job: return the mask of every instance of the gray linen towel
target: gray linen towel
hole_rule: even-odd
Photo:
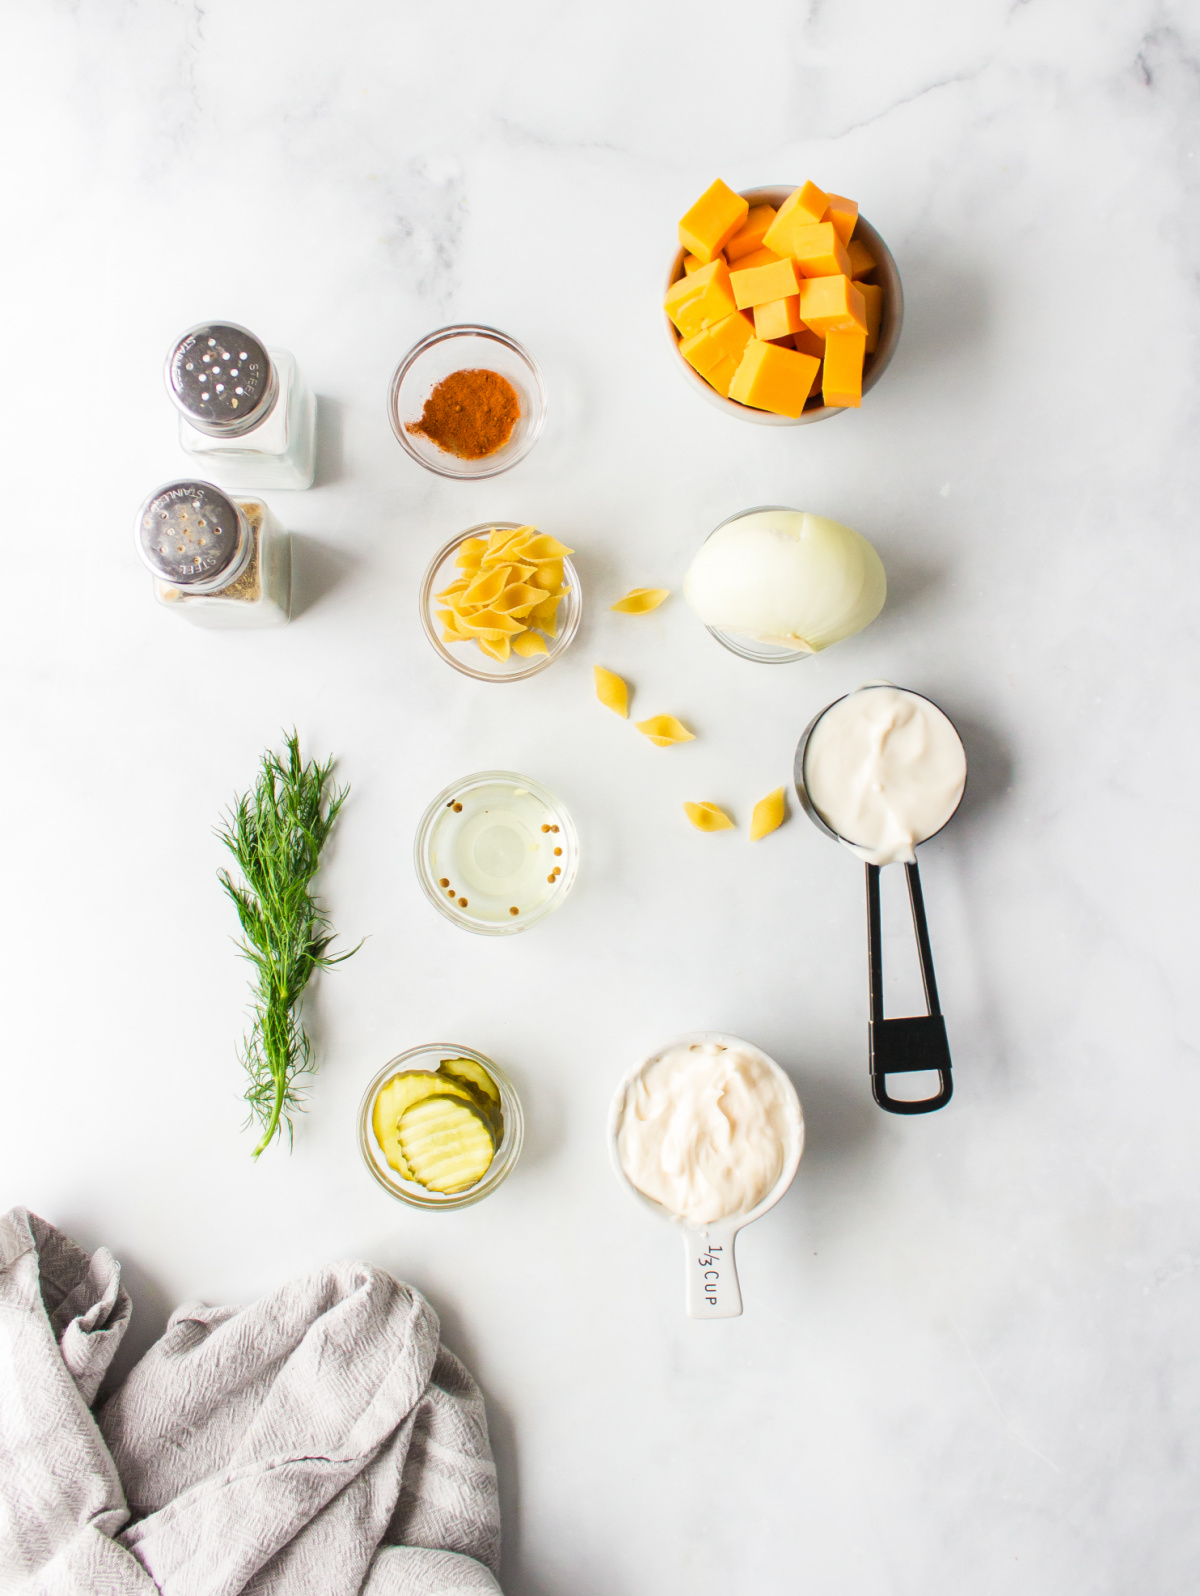
[[[112,1255],[103,1247],[90,1257],[45,1221],[17,1208],[0,1219],[0,1592],[34,1596],[192,1596],[443,1596],[498,1591],[499,1503],[482,1399],[467,1370],[439,1344],[438,1318],[417,1292],[364,1263],[320,1269],[245,1308],[186,1306],[174,1312],[164,1334],[96,1413],[91,1406],[130,1318],[130,1303]]]

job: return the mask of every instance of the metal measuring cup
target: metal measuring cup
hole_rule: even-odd
[[[918,865],[915,859],[904,865],[926,1004],[925,1015],[886,1018],[884,1014],[879,865],[865,863],[868,933],[869,1011],[869,1066],[873,1095],[880,1108],[895,1114],[922,1114],[942,1108],[949,1102],[953,1091],[951,1059],[944,1019],[940,1007]],[[804,776],[805,756],[815,727],[831,709],[852,695],[847,694],[829,704],[810,721],[798,743],[793,771],[796,793],[806,814],[818,829],[853,852],[862,846],[832,829],[811,800]],[[897,1099],[888,1092],[886,1080],[889,1075],[923,1071],[937,1072],[939,1087],[933,1096],[916,1100]],[[962,742],[956,726],[933,700],[910,689],[902,689],[938,708]],[[959,810],[962,794],[942,825],[921,843],[939,834]],[[854,691],[863,691],[894,686],[886,682],[871,682]]]

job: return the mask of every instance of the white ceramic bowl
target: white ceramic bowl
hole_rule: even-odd
[[[877,261],[876,279],[883,288],[882,317],[877,348],[865,358],[863,377],[863,397],[877,384],[894,355],[903,323],[903,288],[894,258],[877,230],[860,214],[855,233],[862,238]],[[801,416],[794,418],[756,409],[720,395],[679,353],[680,336],[664,312],[663,320],[677,367],[691,387],[712,404],[740,420],[771,426],[790,426],[818,421],[846,413],[844,408],[825,406],[819,395],[810,398]],[[741,192],[751,206],[769,204],[778,208],[796,188],[792,186],[768,186]],[[678,249],[673,259],[664,292],[683,275],[685,249]]]
[[[775,1061],[750,1042],[726,1033],[700,1032],[679,1037],[629,1070],[616,1089],[610,1111],[608,1129],[610,1157],[620,1183],[639,1204],[677,1227],[683,1235],[685,1258],[685,1301],[688,1318],[728,1318],[742,1314],[742,1302],[734,1255],[737,1232],[769,1211],[783,1197],[794,1177],[804,1148],[805,1132],[800,1100],[790,1079]],[[765,1064],[780,1082],[789,1111],[789,1134],[781,1175],[763,1200],[749,1211],[699,1228],[682,1221],[657,1202],[640,1191],[626,1175],[619,1157],[618,1136],[628,1090],[643,1070],[671,1048],[698,1043],[714,1043],[748,1052]]]

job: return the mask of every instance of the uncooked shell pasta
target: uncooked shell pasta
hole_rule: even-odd
[[[634,588],[609,608],[614,612],[629,614],[647,614],[658,608],[670,594],[670,590],[664,589]]]
[[[717,804],[707,801],[702,802],[684,802],[683,808],[691,824],[699,830],[706,832],[712,832],[734,828],[734,822]]]
[[[624,718],[628,717],[629,692],[627,683],[617,674],[599,666],[593,666],[596,696],[601,704]]]
[[[436,610],[444,642],[475,642],[486,655],[502,663],[513,653],[526,658],[548,652],[546,638],[557,637],[557,606],[570,592],[564,581],[564,561],[573,551],[531,525],[515,529],[495,529],[485,538],[466,538],[460,546],[454,563],[463,574],[435,596],[445,606]]]
[[[675,716],[661,714],[635,724],[637,729],[658,747],[665,747],[682,742],[694,740],[694,735]]]

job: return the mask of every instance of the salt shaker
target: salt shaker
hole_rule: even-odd
[[[192,327],[176,342],[167,359],[165,374],[169,393],[180,412],[179,433],[182,448],[228,488],[248,490],[309,488],[315,473],[315,401],[290,352],[268,349],[248,330],[229,322],[211,322]]]
[[[192,480],[169,483],[155,491],[140,508],[135,527],[135,544],[140,557],[153,574],[155,599],[197,624],[213,627],[255,627],[285,624],[291,614],[291,539],[264,502],[257,499],[231,498],[210,482]]]

